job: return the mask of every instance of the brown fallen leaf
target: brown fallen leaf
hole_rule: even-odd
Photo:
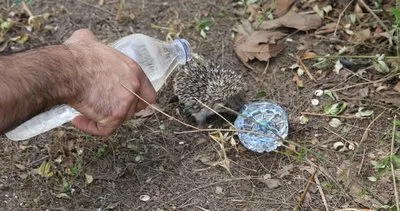
[[[266,179],[264,182],[270,190],[271,189],[275,189],[279,187],[280,186],[281,186],[280,180],[276,179]]]
[[[368,28],[366,29],[365,29],[361,31],[355,33],[355,37],[357,41],[361,43],[371,38],[372,36],[371,32],[369,28]]]
[[[280,177],[278,178],[282,178],[286,176],[290,175],[293,170],[294,167],[293,164],[288,164],[290,165],[282,166],[282,168],[283,169],[277,170],[276,174]]]
[[[23,165],[19,164],[15,164],[16,167],[21,170],[25,170],[27,168]]]
[[[246,65],[248,65],[247,62],[254,59],[257,59],[261,61],[268,61],[272,57],[277,56],[286,46],[282,43],[278,43],[278,40],[282,38],[286,34],[276,31],[254,31],[251,33],[247,33],[247,35],[243,34],[239,34],[235,39],[234,51],[242,62]],[[245,33],[249,31],[247,29]]]
[[[278,0],[280,1],[276,1],[276,6],[275,15],[279,17],[281,17],[281,16],[286,14],[287,13],[294,2],[294,0]]]
[[[311,59],[315,57],[316,57],[316,53],[308,51],[307,51],[303,54],[302,59],[304,60]]]
[[[150,107],[146,107],[148,108],[142,110],[138,112],[134,115],[137,118],[145,118],[151,116],[155,113],[154,109]]]
[[[356,15],[360,18],[362,18],[364,16],[362,8],[360,7],[358,3],[355,5],[355,7],[354,11]]]
[[[260,18],[261,13],[259,12],[260,10],[260,6],[257,4],[249,4],[247,7],[247,12],[251,13],[250,14],[249,18],[248,19],[249,21],[253,21],[258,20],[259,16]]]
[[[400,82],[398,82],[394,87],[393,89],[398,92],[400,92]]]
[[[396,97],[398,98],[385,98],[380,100],[383,101],[383,102],[388,104],[392,104],[396,106],[400,106],[400,97]]]
[[[266,29],[264,30],[278,28],[284,26],[284,27],[293,28],[303,31],[307,31],[312,29],[316,29],[320,27],[322,23],[322,21],[321,17],[317,14],[300,14],[293,11],[290,11],[283,16],[274,20],[266,21],[265,21],[257,28],[260,29]],[[256,28],[259,23],[255,22],[252,26]]]
[[[294,73],[293,81],[296,83],[299,88],[303,88],[304,86],[303,82],[300,77],[296,74]]]

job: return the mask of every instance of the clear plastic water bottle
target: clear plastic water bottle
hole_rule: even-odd
[[[235,121],[235,126],[238,131],[238,135],[241,143],[249,150],[260,153],[273,151],[282,144],[282,141],[288,136],[288,119],[287,114],[282,107],[274,103],[266,101],[262,101],[260,102],[254,102],[244,105],[240,112],[240,114]]]
[[[192,51],[189,42],[183,39],[177,39],[171,42],[166,42],[141,34],[133,34],[120,39],[113,44],[111,46],[128,56],[139,64],[151,82],[156,91],[160,89],[171,72],[174,69],[179,65],[183,65],[190,61],[192,56]],[[50,110],[40,114],[34,117],[5,134],[10,139],[16,141],[25,140],[60,126],[72,120],[72,119],[80,114],[79,112],[67,105],[62,105],[54,107]]]

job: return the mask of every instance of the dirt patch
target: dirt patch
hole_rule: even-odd
[[[379,83],[364,83],[370,81],[379,81],[383,76],[369,69],[362,77],[354,76],[359,67],[336,74],[332,71],[335,64],[322,68],[309,68],[316,81],[311,81],[305,73],[301,78],[305,87],[299,88],[293,79],[297,72],[288,68],[297,62],[296,56],[301,46],[320,55],[335,54],[337,45],[355,47],[353,54],[371,52],[391,53],[391,49],[384,51],[387,40],[378,40],[376,44],[354,45],[350,42],[309,33],[292,31],[285,41],[286,47],[279,55],[267,62],[251,62],[252,70],[245,67],[236,56],[233,48],[232,29],[243,17],[243,7],[234,5],[232,1],[126,1],[124,19],[117,24],[114,19],[118,9],[118,1],[108,1],[102,6],[96,1],[33,1],[29,7],[34,14],[50,13],[51,17],[46,24],[54,27],[52,32],[30,32],[30,40],[23,44],[13,43],[3,51],[3,55],[38,46],[59,43],[69,37],[74,30],[81,28],[90,28],[100,40],[108,43],[131,33],[142,33],[164,40],[177,34],[189,40],[195,52],[236,71],[244,75],[249,87],[247,99],[252,100],[261,90],[266,92],[265,98],[277,102],[287,110],[289,116],[290,130],[287,146],[297,146],[295,151],[282,147],[277,152],[260,154],[251,152],[238,145],[233,147],[227,143],[226,150],[229,161],[229,171],[223,167],[220,145],[211,139],[208,133],[176,133],[190,130],[160,113],[127,121],[112,137],[102,139],[84,135],[69,124],[25,142],[12,142],[3,137],[0,143],[0,207],[12,210],[35,209],[70,210],[98,209],[133,210],[291,210],[296,208],[300,199],[303,203],[302,210],[325,210],[324,199],[329,210],[352,207],[360,208],[395,204],[390,174],[386,174],[376,182],[371,181],[377,163],[386,157],[390,151],[391,132],[393,116],[399,112],[381,99],[399,99],[398,92],[376,92],[378,86],[386,86],[389,91],[398,81],[398,77]],[[333,128],[329,124],[332,118],[323,114],[323,106],[337,102],[326,96],[318,98],[320,102],[318,106],[311,105],[315,90],[339,89],[347,86],[355,87],[338,91],[339,99],[348,103],[340,128]],[[180,116],[178,103],[169,103],[172,96],[172,79],[158,94],[158,107],[174,117],[188,121]],[[211,16],[216,23],[204,39],[196,29],[196,19]],[[339,152],[333,149],[333,143],[338,141],[357,143],[356,151]],[[374,115],[365,119],[345,117],[357,112],[360,106],[373,109]],[[50,161],[53,176],[45,178],[35,172],[45,161]],[[12,12],[20,12],[3,2],[0,7],[3,18]],[[336,19],[347,4],[340,3],[332,16]],[[6,35],[12,37],[24,32],[28,33],[24,27],[10,32]],[[300,124],[301,112],[307,112],[308,124]],[[304,65],[310,67],[316,62],[307,60]],[[360,95],[361,90],[368,92],[367,96]],[[312,167],[319,170],[314,176]],[[324,21],[332,21],[328,17]]]

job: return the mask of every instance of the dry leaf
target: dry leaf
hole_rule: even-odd
[[[280,176],[278,177],[281,178],[282,178],[286,176],[290,175],[290,172],[293,171],[293,164],[288,164],[290,165],[283,166],[282,169],[279,170],[275,173]]]
[[[284,49],[285,45],[282,43],[278,43],[276,42],[286,34],[280,32],[274,31],[254,31],[247,34],[248,30],[245,30],[244,34],[240,34],[236,37],[235,42],[235,46],[234,50],[236,54],[243,63],[247,65],[247,62],[256,58],[261,61],[268,61],[271,57],[275,57],[278,54]],[[238,30],[243,31],[244,27]]]
[[[304,86],[303,82],[300,77],[296,74],[294,74],[293,80],[297,85],[299,88],[303,88]]]
[[[59,198],[70,199],[70,195],[69,197],[66,193],[59,193],[61,194],[57,194],[56,197]]]
[[[354,11],[356,15],[360,18],[362,18],[364,15],[362,9],[359,5],[358,2],[355,6],[355,7]]]
[[[30,18],[29,16],[28,23],[31,27],[32,25],[32,28],[36,30],[40,29],[41,25],[41,17],[39,16],[31,16]]]
[[[154,109],[150,107],[147,107],[147,108],[140,111],[135,114],[135,117],[138,118],[145,118],[150,116],[154,114]]]
[[[400,92],[400,82],[398,82],[393,89],[398,92]]]
[[[308,51],[306,52],[305,52],[302,58],[303,59],[310,59],[316,57],[316,53]]]
[[[249,4],[247,7],[247,12],[251,13],[250,14],[249,18],[247,19],[250,21],[258,20],[258,19],[260,15],[259,10],[260,12],[260,6],[257,4]]]
[[[293,151],[291,152],[296,152],[296,146],[292,144],[289,143],[288,150]]]
[[[396,97],[398,98],[385,98],[380,100],[388,104],[392,104],[396,106],[400,106],[400,97]]]
[[[336,61],[335,66],[333,72],[336,72],[334,73],[339,74],[341,69],[343,68],[343,64],[339,61],[341,60],[337,60],[337,63]]]
[[[27,168],[23,165],[19,164],[15,164],[16,167],[21,170],[25,170]]]
[[[302,31],[308,31],[306,30],[316,29],[320,27],[322,23],[322,19],[316,14],[299,14],[292,11],[289,11],[288,13],[281,17],[277,19],[263,22],[259,27],[259,29],[272,29],[284,26],[285,27],[291,28],[295,28]],[[253,23],[253,26],[255,27],[259,24],[257,23]]]
[[[301,199],[302,193],[299,195],[295,197],[298,202],[301,202],[302,205],[306,207],[307,205],[308,207],[311,201],[311,197],[309,193],[310,192],[306,192],[305,196],[303,200],[304,201],[301,201],[302,197]]]
[[[365,29],[361,31],[355,33],[355,38],[356,36],[357,41],[361,43],[367,40],[372,37],[371,32],[369,28]]]
[[[85,177],[86,181],[87,184],[91,184],[93,181],[93,176],[85,173]]]
[[[267,186],[269,189],[273,189],[277,188],[281,185],[279,180],[277,179],[268,179],[264,181]]]
[[[369,93],[369,87],[366,87],[359,90],[359,92],[360,96],[364,98],[367,97],[368,97]]]
[[[279,17],[281,17],[281,16],[286,14],[287,13],[294,2],[294,0],[278,0],[280,1],[276,1],[276,6],[275,15]]]

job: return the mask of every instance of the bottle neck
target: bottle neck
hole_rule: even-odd
[[[174,48],[176,49],[176,53],[178,61],[179,64],[184,65],[189,61],[192,59],[192,50],[190,45],[188,41],[184,39],[177,39],[173,41]]]

